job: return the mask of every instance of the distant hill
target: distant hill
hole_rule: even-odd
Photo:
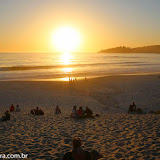
[[[148,46],[133,48],[122,46],[114,48],[105,49],[98,52],[99,53],[160,53],[160,45],[155,45],[151,46]]]

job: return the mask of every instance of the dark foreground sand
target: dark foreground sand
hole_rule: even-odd
[[[160,158],[160,115],[151,114],[147,113],[151,110],[160,110],[160,79],[155,75],[148,75],[144,76],[117,76],[89,79],[88,82],[84,81],[80,81],[76,82],[75,87],[70,87],[68,82],[0,82],[0,113],[2,114],[12,103],[21,107],[21,113],[11,113],[11,120],[7,122],[0,122],[0,154],[8,154],[21,153],[28,154],[30,159],[52,159],[61,158],[65,152],[70,151],[72,147],[72,138],[76,136],[81,137],[83,144],[83,148],[89,151],[95,149],[103,154],[105,159],[145,159],[147,160]],[[72,109],[73,105],[88,107],[90,107],[96,115],[96,113],[100,114],[101,116],[94,119],[76,120],[68,118]],[[128,107],[134,100],[138,107],[141,107],[146,114],[141,115],[127,114]],[[37,106],[44,110],[45,114],[44,116],[33,116],[29,113],[31,109],[37,107]],[[56,105],[59,105],[63,113],[59,116],[54,116],[54,110]]]

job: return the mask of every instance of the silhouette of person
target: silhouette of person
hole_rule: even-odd
[[[133,105],[133,111],[136,112],[136,108],[137,109],[134,101],[132,107]]]
[[[77,116],[77,111],[76,106],[74,106],[72,111],[71,116],[72,118],[76,118]]]
[[[83,106],[80,106],[77,112],[79,118],[82,118],[83,117],[85,112],[82,107]]]
[[[92,110],[87,107],[86,108],[85,112],[87,117],[92,117],[93,113]]]
[[[103,155],[102,155],[98,152],[94,150],[92,150],[90,154],[88,151],[84,151],[81,147],[81,139],[79,137],[75,137],[72,142],[73,148],[72,152],[68,152],[63,156],[63,160],[96,160],[103,157]]]
[[[73,148],[72,152],[68,152],[64,155],[63,160],[91,160],[91,156],[89,152],[88,151],[84,151],[81,147],[81,139],[77,137],[78,138],[74,138],[72,142]]]
[[[10,120],[10,115],[8,110],[6,111],[4,116],[2,116],[1,121],[5,121]]]
[[[61,112],[60,108],[59,107],[58,105],[55,110],[55,114],[60,114]]]
[[[31,110],[31,114],[38,115],[44,115],[44,113],[41,109],[40,110],[38,106],[36,109]]]
[[[20,110],[19,104],[18,106],[17,104],[16,111],[17,112],[21,111]]]
[[[14,109],[14,106],[13,103],[10,107],[10,112],[12,112],[16,109]]]

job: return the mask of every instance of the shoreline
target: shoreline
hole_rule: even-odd
[[[63,76],[65,77],[57,78],[48,78],[44,79],[46,78],[38,79],[39,78],[33,79],[21,79],[17,80],[19,79],[4,80],[0,80],[0,82],[27,82],[31,81],[31,82],[35,81],[39,82],[37,81],[42,81],[47,82],[47,81],[51,82],[49,81],[58,82],[63,82],[67,81],[65,82],[69,81],[69,77],[67,76]],[[88,76],[87,79],[91,79],[102,78],[108,77],[123,76],[155,76],[153,75],[158,76],[160,76],[160,72],[156,72],[152,73],[125,73],[115,74],[111,74],[99,76]],[[84,80],[85,78],[85,76],[78,77],[74,76],[70,77],[71,78],[75,78],[79,81]]]

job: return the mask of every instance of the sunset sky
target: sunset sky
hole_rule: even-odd
[[[102,49],[119,46],[123,45],[133,47],[148,45],[160,44],[160,0],[0,0],[0,52],[56,52],[57,50],[52,41],[54,32],[59,28],[65,26],[71,26],[81,34],[81,41],[76,51],[79,52],[96,52]]]

